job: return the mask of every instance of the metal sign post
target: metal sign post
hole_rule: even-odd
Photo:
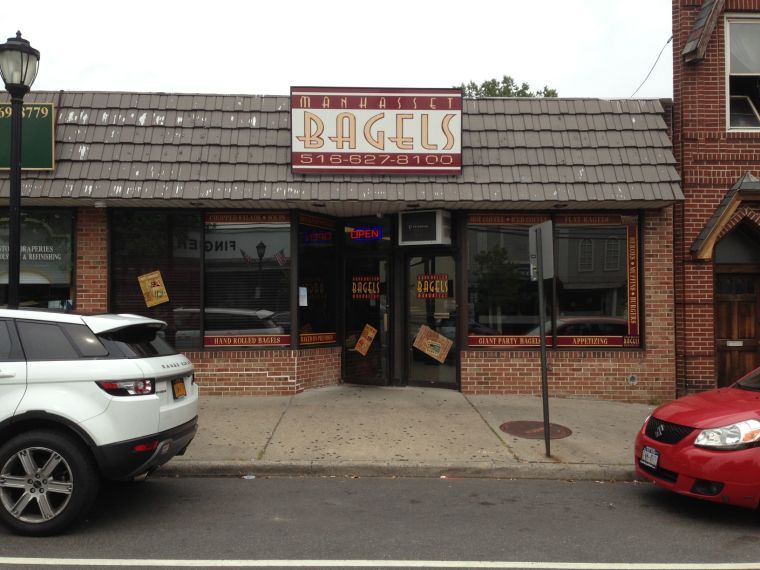
[[[547,221],[541,224],[531,226],[529,233],[529,247],[531,270],[531,279],[538,282],[540,351],[541,359],[541,379],[543,412],[545,451],[547,457],[551,457],[550,448],[550,430],[548,388],[548,371],[546,349],[546,319],[544,285],[544,279],[553,278],[554,274],[553,245],[553,230],[551,221]]]

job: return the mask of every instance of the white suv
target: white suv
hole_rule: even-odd
[[[129,480],[146,474],[186,449],[197,430],[198,387],[194,382],[192,362],[172,348],[160,335],[166,323],[132,314],[84,316],[56,312],[0,309],[0,519],[12,530],[27,535],[47,535],[59,532],[86,513],[97,495],[101,475],[113,480]]]

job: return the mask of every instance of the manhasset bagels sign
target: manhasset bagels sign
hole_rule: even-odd
[[[356,174],[460,174],[461,167],[462,92],[457,89],[377,89],[292,87],[291,92],[291,134],[292,168],[294,172],[309,173],[338,172]]]

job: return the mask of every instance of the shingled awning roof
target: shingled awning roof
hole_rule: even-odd
[[[495,99],[465,100],[462,137],[463,169],[459,176],[352,176],[292,174],[290,167],[290,109],[288,97],[72,92],[36,92],[27,96],[26,102],[54,102],[57,108],[56,169],[51,173],[24,173],[22,188],[25,205],[88,205],[100,200],[111,206],[201,206],[227,208],[299,208],[342,216],[398,211],[413,202],[423,207],[457,209],[543,209],[562,204],[574,209],[659,208],[683,199],[659,100],[542,99]],[[8,180],[0,180],[0,198],[8,198]]]
[[[697,259],[707,260],[712,258],[714,246],[722,232],[740,206],[744,203],[760,204],[760,180],[747,171],[725,195],[713,214],[691,246],[690,250],[693,257]]]
[[[683,50],[682,55],[686,63],[703,60],[709,41],[714,30],[717,24],[718,18],[723,9],[726,0],[704,0],[701,6],[699,14],[690,32]]]

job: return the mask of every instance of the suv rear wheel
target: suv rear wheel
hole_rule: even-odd
[[[55,534],[82,517],[90,508],[98,492],[99,477],[92,459],[78,442],[66,434],[45,430],[36,430],[17,435],[0,447],[0,518],[14,531],[21,534],[40,536]]]

